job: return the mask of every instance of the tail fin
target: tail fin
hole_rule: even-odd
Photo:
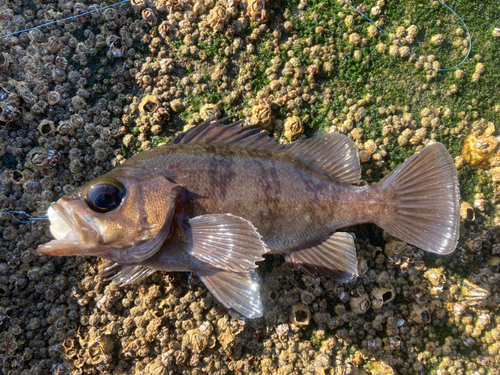
[[[433,143],[411,157],[401,166],[378,183],[377,187],[386,191],[391,198],[390,207],[387,213],[377,224],[391,234],[426,251],[442,254],[447,254],[453,252],[458,242],[460,219],[460,199],[456,168],[452,158],[444,146],[439,143]]]

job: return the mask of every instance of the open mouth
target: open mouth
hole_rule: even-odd
[[[55,202],[48,210],[48,215],[50,222],[50,231],[55,239],[43,245],[39,246],[37,250],[40,255],[77,255],[80,247],[80,239],[72,222],[68,217],[61,205]]]
[[[63,240],[69,237],[75,237],[74,231],[70,226],[52,206],[48,210],[48,216],[51,224],[49,230],[56,240]]]

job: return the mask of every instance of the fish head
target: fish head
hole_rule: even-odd
[[[181,190],[180,186],[159,175],[147,171],[134,168],[118,168],[80,187],[70,194],[64,196],[51,206],[48,211],[51,232],[55,239],[38,247],[38,253],[42,255],[56,255],[60,256],[81,255],[97,256],[122,263],[137,263],[148,258],[156,252],[167,238],[175,210],[175,202]]]

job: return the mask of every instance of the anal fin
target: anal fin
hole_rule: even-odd
[[[260,296],[259,283],[259,276],[252,270],[248,272],[234,272],[219,269],[206,265],[196,271],[197,274],[213,295],[227,308],[232,308],[249,318],[257,318],[263,316],[263,308]]]
[[[123,265],[107,260],[105,260],[99,267],[99,274],[104,280],[109,281],[111,280],[114,283],[120,286],[127,285],[139,280],[145,278],[156,271],[147,267],[141,266],[133,266]]]
[[[329,277],[340,282],[347,282],[357,275],[358,265],[353,237],[349,233],[341,232],[336,232],[325,241],[317,245],[301,250],[294,250],[284,256],[292,267],[300,269],[305,273],[313,277],[319,273]]]

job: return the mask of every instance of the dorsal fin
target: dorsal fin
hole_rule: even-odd
[[[212,143],[223,144],[228,144],[248,147],[276,151],[281,151],[286,149],[286,147],[277,142],[269,136],[268,132],[261,132],[261,128],[244,127],[240,125],[244,122],[240,120],[224,126],[223,122],[228,118],[224,118],[219,120],[208,120],[182,134],[178,135],[172,142],[176,144],[181,143],[203,143],[208,144]]]
[[[293,143],[288,149],[294,153],[303,162],[313,168],[324,171],[335,178],[346,183],[355,183],[359,182],[361,171],[358,149],[354,142],[348,137],[339,133],[327,133],[323,134],[319,134],[311,138]]]
[[[305,164],[315,169],[323,171],[340,181],[348,183],[355,183],[359,181],[361,169],[357,147],[351,139],[339,133],[331,133],[321,134],[309,139],[295,142],[290,146],[285,146],[275,141],[266,131],[262,132],[259,128],[242,127],[242,120],[226,125],[222,124],[227,118],[217,120],[208,120],[176,137],[172,142],[176,144],[183,143],[228,144],[267,150],[276,152],[289,151],[296,155]]]

